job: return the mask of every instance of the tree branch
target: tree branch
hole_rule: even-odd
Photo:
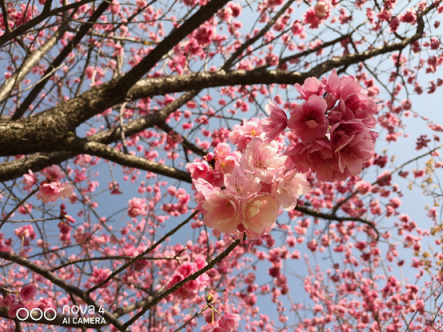
[[[18,70],[10,77],[4,82],[0,88],[0,103],[6,99],[7,99],[15,85],[23,80],[28,74],[53,47],[61,37],[64,32],[63,26],[62,28],[54,32],[54,34],[47,40],[43,46],[38,49],[31,52],[24,60],[22,64]]]
[[[179,28],[175,29],[150,52],[144,59],[128,72],[125,76],[121,78],[118,84],[119,89],[121,89],[126,92],[138,81],[158,63],[158,61],[184,38],[190,34],[202,24],[209,19],[220,9],[230,1],[228,0],[212,0],[202,7],[182,24]]]
[[[140,169],[184,181],[190,183],[191,181],[190,175],[186,172],[176,169],[172,167],[155,163],[140,157],[129,155],[111,147],[100,143],[92,142],[86,142],[82,146],[77,152],[100,157],[108,160],[113,161],[121,165]]]

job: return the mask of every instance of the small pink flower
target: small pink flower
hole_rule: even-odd
[[[27,225],[16,229],[15,232],[16,236],[20,238],[23,244],[23,246],[29,246],[31,241],[32,240],[36,238],[36,234],[32,226],[33,225]]]
[[[247,145],[253,137],[260,137],[262,132],[261,130],[260,121],[256,119],[252,119],[249,121],[244,120],[242,125],[234,125],[233,130],[229,134],[229,139],[231,143],[237,145],[238,149],[245,150]]]
[[[312,7],[311,7],[302,15],[303,21],[303,22],[305,25],[309,24],[309,28],[312,29],[318,29],[320,24],[324,21],[316,15],[316,12],[314,8]]]
[[[215,169],[220,171],[225,174],[228,174],[233,172],[235,166],[238,165],[238,160],[240,159],[240,155],[235,152],[231,152],[231,149],[229,145],[225,143],[219,143],[215,149],[214,149],[216,161],[215,165]]]
[[[231,152],[231,148],[228,144],[224,143],[220,143],[215,147],[214,151],[216,158],[223,159],[229,156]]]
[[[133,218],[134,218],[140,215],[145,215],[146,213],[146,208],[147,208],[145,200],[140,198],[134,198],[131,200],[129,200],[128,215]]]
[[[219,327],[225,332],[229,332],[237,328],[238,327],[238,323],[241,319],[239,315],[229,313],[231,314],[226,314],[220,319],[219,323]]]
[[[215,29],[207,24],[208,25],[203,25],[201,26],[196,30],[194,35],[196,40],[200,45],[205,46],[209,45],[216,35],[216,33]]]
[[[35,285],[34,284],[30,284],[30,285],[25,286],[21,289],[20,294],[20,300],[25,301],[25,302],[34,300],[34,299],[37,294],[37,289]]]
[[[355,183],[354,189],[358,191],[359,193],[363,195],[367,193],[371,188],[372,186],[370,182],[362,180],[359,181]]]
[[[263,132],[266,133],[265,140],[268,143],[278,138],[282,132],[286,129],[288,120],[286,115],[284,111],[271,102],[266,106],[266,110],[270,117],[269,119],[265,119],[260,122],[261,127]]]
[[[60,197],[63,199],[68,198],[73,194],[74,190],[74,185],[71,183],[65,183],[61,192],[60,193]]]
[[[60,191],[61,192],[64,188],[59,181],[55,182],[42,182],[40,186],[40,189],[36,196],[37,198],[38,199],[43,200],[41,201],[45,203],[54,202],[59,198]]]
[[[231,174],[226,174],[224,178],[224,183],[226,187],[226,190],[236,197],[240,199],[244,198],[251,194],[258,193],[262,186],[258,178],[251,173],[246,172],[238,165]]]
[[[26,215],[32,212],[32,206],[33,208],[32,204],[28,204],[26,203],[24,204],[19,207],[18,212],[24,215]]]
[[[50,167],[48,167],[43,170],[43,171],[46,175],[48,181],[59,181],[65,177],[65,175],[57,165],[53,165]]]
[[[189,299],[193,297],[207,285],[208,281],[208,276],[206,274],[199,276],[196,280],[191,280],[182,286],[174,292],[174,295],[182,299]],[[178,268],[170,280],[168,284],[169,288],[182,281],[189,276],[199,270],[199,264],[192,262],[186,262]],[[200,262],[200,266],[201,268],[205,266],[207,262]]]
[[[211,170],[211,168],[207,162],[203,161],[204,162],[195,162],[186,166],[187,169],[190,174],[192,179],[205,178],[207,173]]]
[[[315,95],[311,95],[309,100],[301,105],[297,105],[296,108],[291,111],[291,116],[289,120],[288,127],[294,130],[297,136],[304,142],[309,142],[318,138],[324,137],[328,128],[328,122],[325,116],[325,114],[327,107],[326,101],[321,97]]]

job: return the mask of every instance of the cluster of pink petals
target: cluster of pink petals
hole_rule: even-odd
[[[147,214],[146,210],[147,206],[145,200],[141,198],[134,198],[130,200],[129,199],[128,205],[129,203],[128,210],[128,215],[133,218],[135,218],[140,215],[145,215]]]
[[[285,166],[287,159],[282,152],[283,144],[270,138],[278,139],[286,125],[287,119],[283,112],[275,106],[270,105],[270,119],[259,121],[255,119],[236,127],[232,133],[231,139],[243,153],[236,151],[232,152],[230,145],[220,142],[215,149],[215,165],[213,169],[206,161],[193,163],[187,166],[193,180],[193,187],[196,191],[197,208],[203,213],[206,226],[214,229],[215,234],[225,233],[234,234],[245,232],[251,238],[255,238],[272,229],[278,216],[280,207],[286,210],[292,210],[296,205],[298,196],[308,192],[310,188],[305,176],[293,170],[287,170]]]
[[[269,118],[261,119],[244,120],[242,125],[235,125],[229,136],[230,142],[236,145],[238,150],[232,151],[228,144],[220,143],[215,147],[214,154],[208,155],[205,161],[197,161],[187,166],[192,178],[193,188],[196,192],[197,209],[203,213],[206,226],[213,228],[216,235],[223,233],[235,234],[245,232],[249,238],[255,238],[273,228],[280,208],[290,211],[296,206],[298,197],[311,189],[304,173],[313,172],[319,181],[343,181],[362,172],[363,164],[370,159],[373,153],[378,134],[372,130],[376,123],[374,116],[378,111],[378,107],[353,76],[338,77],[335,68],[330,76],[320,81],[314,77],[306,79],[303,85],[294,85],[305,102],[292,108],[289,120],[283,110],[271,103],[266,108]],[[287,127],[297,137],[290,146],[286,146],[283,134]],[[214,167],[209,164],[215,160]],[[362,185],[362,191],[367,189]]]
[[[32,226],[33,225],[27,225],[16,229],[15,232],[16,236],[20,238],[21,242],[24,247],[29,246],[31,242],[32,239],[33,241],[36,237],[36,234]]]
[[[363,165],[371,156],[374,150],[377,133],[371,130],[375,127],[376,121],[374,116],[378,111],[378,107],[356,80],[354,77],[349,76],[338,78],[335,68],[330,76],[319,81],[315,78],[310,78],[306,80],[303,86],[296,84],[296,88],[305,101],[302,105],[296,106],[291,112],[291,116],[288,122],[288,127],[302,140],[287,149],[286,154],[291,160],[285,165],[289,168],[294,167],[300,172],[306,172],[310,170],[315,172],[318,180],[323,181],[345,180],[349,177],[361,173]]]
[[[8,308],[8,317],[12,319],[16,319],[17,311],[22,308],[26,308],[26,304],[22,302],[28,302],[34,300],[37,294],[37,289],[34,284],[30,284],[23,287],[22,288],[19,294],[19,299],[13,294],[7,295],[0,299],[0,308],[4,307]],[[18,313],[22,317],[26,317],[26,312],[23,310]]]
[[[229,332],[233,331],[238,328],[238,323],[241,319],[239,315],[237,314],[228,313],[223,316],[220,320],[211,324],[206,325],[201,328],[201,332]]]
[[[66,175],[61,171],[60,167],[55,165],[45,168],[42,172],[46,177],[45,181],[38,182],[37,176],[29,169],[28,174],[24,174],[24,190],[31,191],[35,185],[39,185],[39,189],[36,195],[37,199],[41,200],[44,203],[54,202],[60,198],[64,199],[69,197],[73,194],[74,186],[70,183],[64,183],[60,182]]]
[[[303,19],[305,24],[309,24],[311,29],[317,29],[323,22],[325,20],[329,18],[331,13],[332,6],[330,2],[328,1],[318,1],[314,7],[309,8],[305,14],[303,14]]]
[[[176,270],[168,284],[169,288],[182,281],[194,273],[203,268],[207,265],[205,260],[204,260],[203,256],[197,256],[194,262],[185,262]],[[174,295],[182,299],[188,299],[192,298],[206,287],[209,283],[209,278],[207,274],[203,274],[195,279],[196,280],[191,280],[182,286],[174,292]]]

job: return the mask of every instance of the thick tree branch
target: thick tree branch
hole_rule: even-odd
[[[51,165],[60,163],[67,160],[72,157],[76,155],[68,151],[56,151],[58,152],[44,153],[36,153],[25,157],[20,159],[16,159],[12,161],[6,162],[0,164],[0,182],[2,182],[16,179],[22,176],[30,170],[37,172]]]
[[[186,172],[164,165],[153,162],[140,157],[129,155],[111,147],[100,143],[92,142],[85,142],[79,149],[79,153],[82,153],[100,157],[117,163],[121,165],[135,168],[148,171],[180,180],[191,182],[190,175]]]
[[[180,107],[197,95],[198,91],[191,91],[186,93],[167,105],[161,110],[154,113],[141,118],[135,120],[123,126],[125,136],[130,136],[140,132],[148,128],[153,127],[162,123],[167,119],[168,115],[176,111]],[[112,142],[116,142],[120,136],[120,127],[116,127],[116,128],[100,132],[87,138],[90,141],[99,142],[104,144],[108,144]]]
[[[212,0],[202,7],[182,24],[179,28],[175,29],[161,42],[138,64],[128,72],[125,76],[121,78],[118,84],[119,88],[126,92],[158,63],[164,55],[170,51],[175,46],[184,38],[190,34],[202,24],[209,19],[220,9],[230,1],[228,0]]]

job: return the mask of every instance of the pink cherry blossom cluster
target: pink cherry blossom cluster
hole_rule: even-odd
[[[29,169],[28,174],[23,174],[24,180],[24,190],[31,191],[34,186],[38,184],[39,188],[36,197],[44,203],[54,202],[61,197],[62,199],[70,197],[73,193],[75,187],[70,183],[63,183],[59,182],[66,176],[57,165],[53,165],[50,167],[45,168],[42,172],[46,177],[46,179],[38,183],[37,175],[30,170]]]
[[[30,245],[31,241],[35,239],[36,238],[36,234],[34,230],[32,225],[27,225],[16,229],[15,232],[16,236],[20,238],[23,247],[26,247]]]
[[[168,284],[169,288],[180,282],[192,274],[203,268],[207,265],[205,260],[203,256],[198,255],[193,262],[186,262],[179,266],[177,270],[176,270]],[[194,280],[191,280],[174,292],[174,295],[181,299],[188,299],[192,298],[206,287],[209,283],[209,278],[207,274],[203,274]]]
[[[303,14],[304,23],[309,24],[311,29],[318,29],[321,24],[322,24],[324,20],[328,19],[330,17],[332,4],[328,1],[318,1],[314,7],[309,8],[305,14]]]
[[[216,322],[212,322],[212,323],[202,327],[200,332],[230,332],[238,328],[238,323],[241,319],[239,315],[238,314],[228,313],[223,316],[220,320]]]
[[[15,294],[10,294],[0,299],[0,308],[4,307],[8,308],[8,317],[16,319],[17,311],[22,308],[26,308],[26,304],[22,302],[28,302],[34,300],[37,293],[37,288],[34,284],[30,284],[25,286],[21,288],[18,299]],[[26,312],[22,311],[19,314],[21,318]]]
[[[245,147],[243,155],[238,151],[231,152],[231,147],[225,143],[219,143],[215,149],[215,157],[210,155],[208,159],[216,160],[213,169],[207,161],[198,162],[188,165],[196,192],[196,199],[198,203],[198,209],[204,214],[204,223],[209,227],[214,228],[215,234],[244,232],[251,238],[256,238],[273,227],[279,213],[279,207],[291,211],[296,205],[298,196],[310,191],[310,187],[304,175],[294,170],[287,171],[285,167],[285,161],[287,157],[283,155],[282,144],[276,141],[267,142],[257,120],[253,120],[234,130],[230,138],[232,143],[238,142],[238,146]]]
[[[308,78],[302,86],[296,83],[296,87],[305,102],[291,110],[291,116],[287,125],[300,140],[290,147],[285,153],[291,161],[285,164],[290,168],[295,167],[300,172],[306,172],[310,170],[316,173],[317,180],[324,181],[345,180],[349,177],[361,173],[364,163],[370,159],[374,151],[375,143],[378,133],[371,130],[375,128],[376,121],[374,116],[379,110],[378,105],[368,96],[367,91],[363,89],[354,77],[350,76],[338,77],[334,69],[329,78],[324,78],[321,82],[314,78]]]
[[[203,212],[205,225],[212,228],[216,234],[245,232],[251,238],[256,238],[273,227],[279,213],[279,207],[289,211],[295,208],[298,196],[306,193],[311,189],[304,173],[315,172],[319,181],[345,180],[350,176],[359,174],[362,170],[363,164],[371,158],[378,133],[372,131],[376,122],[374,116],[378,111],[378,107],[353,76],[347,76],[338,78],[335,69],[329,77],[320,81],[313,77],[306,79],[303,85],[295,85],[305,102],[292,108],[289,121],[284,111],[271,103],[267,107],[268,119],[244,121],[242,125],[235,125],[229,137],[231,143],[237,145],[238,151],[231,151],[231,147],[225,143],[220,143],[215,147],[214,154],[209,154],[204,161],[197,161],[187,166],[191,175],[199,210]],[[287,127],[291,130],[287,133],[291,143],[287,147],[282,135]]]

